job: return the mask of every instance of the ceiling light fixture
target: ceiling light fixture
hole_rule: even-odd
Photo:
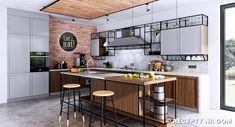
[[[72,21],[75,22],[75,20],[76,19],[72,18]]]
[[[106,14],[106,20],[108,23],[109,19],[109,14]]]
[[[148,3],[146,3],[146,12],[149,12],[150,10],[148,5],[150,4]]]

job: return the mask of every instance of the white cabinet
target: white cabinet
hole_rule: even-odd
[[[9,37],[9,72],[12,73],[30,72],[30,36],[24,35],[8,35]]]
[[[30,33],[30,18],[25,17],[15,16],[10,15],[9,18],[8,26],[9,28],[9,33],[14,34],[24,34],[29,35]]]
[[[201,26],[196,26],[181,28],[174,29],[164,30],[161,31],[161,55],[175,55],[179,54],[183,55],[192,54],[208,54],[208,27],[203,25],[199,25]]]
[[[170,30],[165,30],[161,31],[161,54],[163,55],[178,54],[179,52],[179,36],[178,38],[179,33],[179,29],[168,29]]]
[[[207,54],[208,52],[208,27],[206,26],[200,25],[202,26],[197,26],[181,28],[180,31],[180,54]]]
[[[30,73],[30,77],[32,84],[31,82],[32,86],[32,93],[33,97],[35,95],[40,95],[49,94],[49,72],[39,72],[35,73]]]
[[[49,36],[49,22],[48,20],[36,19],[31,19],[31,27],[32,35],[45,36]]]
[[[31,39],[31,51],[38,52],[49,52],[49,37],[45,36],[32,36]]]
[[[8,95],[10,99],[24,97],[30,96],[30,88],[29,77],[29,73],[19,73],[17,74],[10,74],[9,77],[9,91]]]

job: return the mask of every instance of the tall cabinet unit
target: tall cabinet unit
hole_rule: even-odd
[[[49,16],[47,15],[40,14],[23,11],[16,10],[12,9],[8,9],[8,66],[8,99],[16,99],[24,97],[29,97],[34,95],[47,94],[49,89],[48,82],[48,74],[40,74],[38,77],[37,74],[30,74],[30,51],[34,51],[47,52],[49,51],[48,47],[49,43],[49,29],[48,24]],[[38,90],[33,90],[34,87]]]

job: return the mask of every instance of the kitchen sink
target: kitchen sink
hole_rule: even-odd
[[[86,71],[83,73],[88,74],[107,74],[109,72],[96,71]]]

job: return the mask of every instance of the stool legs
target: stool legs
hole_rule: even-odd
[[[90,114],[89,127],[91,126],[92,116],[94,109],[94,104],[95,96],[93,96],[92,99],[91,112]]]
[[[67,114],[67,126],[69,126],[69,112],[70,100],[70,89],[68,89],[68,101]]]
[[[101,114],[100,127],[102,127],[106,125],[106,97],[101,97]],[[89,127],[91,126],[92,116],[94,109],[94,104],[95,98],[94,94],[92,98],[91,111],[90,116]],[[117,116],[115,108],[114,100],[114,96],[112,96],[113,114],[114,112],[115,122],[115,126],[117,127]]]
[[[75,89],[73,89],[73,94],[74,106],[74,116],[76,119],[76,102]]]
[[[85,121],[85,119],[82,105],[81,96],[81,90],[79,88],[79,110],[82,114],[82,119],[84,123]]]
[[[115,126],[117,127],[117,117],[115,107],[114,100],[114,96],[112,96],[112,99],[113,109],[115,120]]]
[[[59,123],[61,120],[61,118],[63,106],[64,97],[65,91],[63,90],[62,96],[62,100],[60,100],[61,106],[59,119]]]
[[[104,99],[105,98],[101,97],[101,119],[100,124],[101,126],[99,127],[103,127],[103,122],[104,112],[103,108],[104,110]]]

